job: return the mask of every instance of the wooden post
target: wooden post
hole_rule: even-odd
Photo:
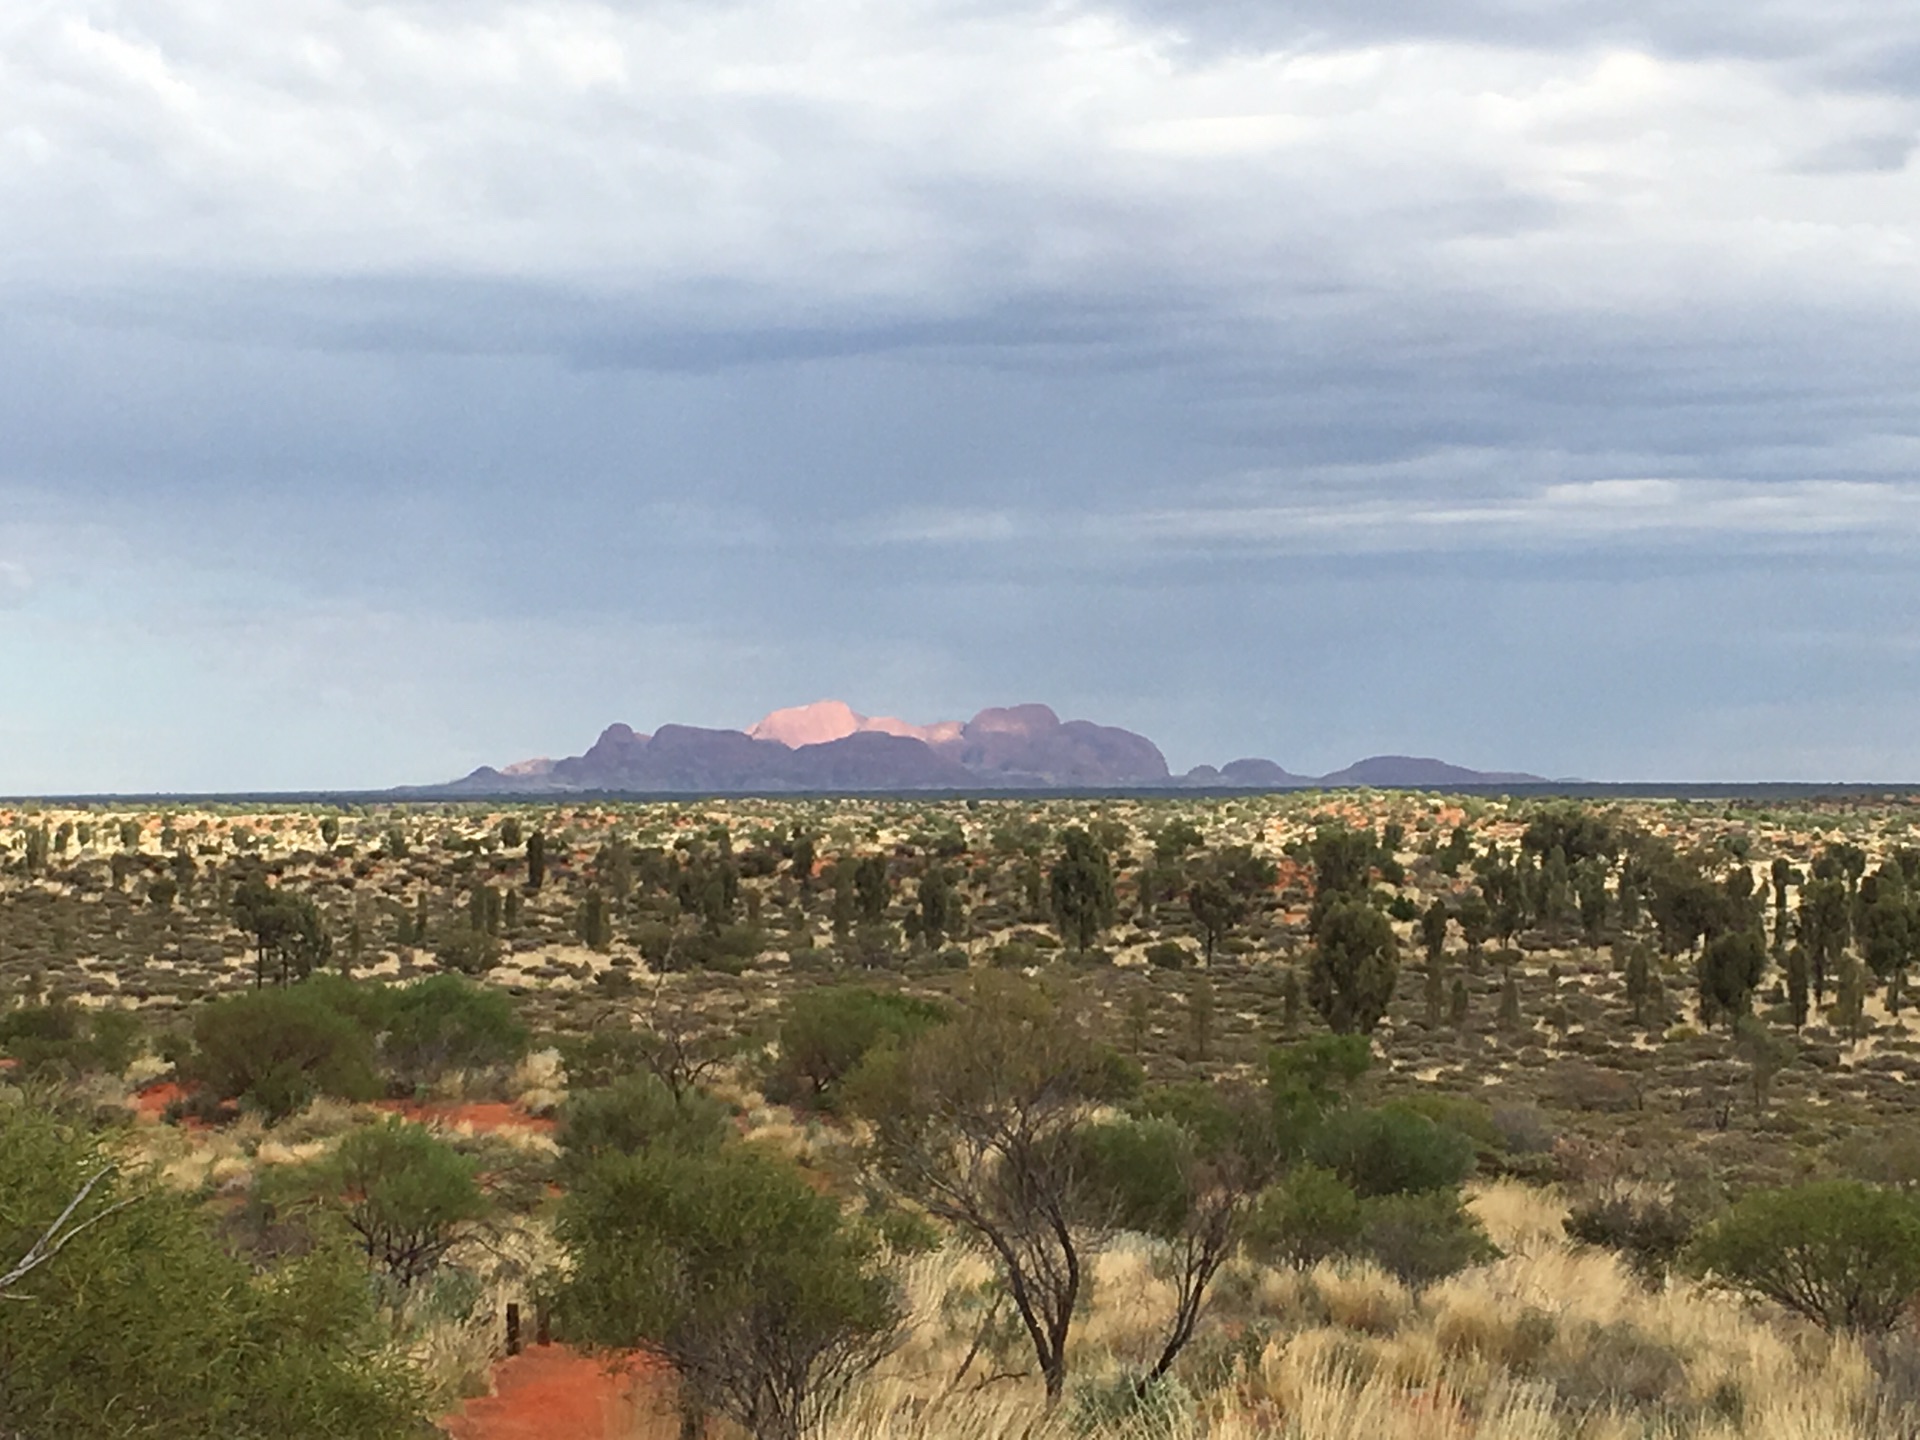
[[[506,1352],[508,1356],[518,1355],[521,1349],[520,1306],[514,1302],[509,1302],[506,1306]]]

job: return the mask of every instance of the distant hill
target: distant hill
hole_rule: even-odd
[[[1360,787],[1428,789],[1467,785],[1546,783],[1543,777],[1517,772],[1481,772],[1430,758],[1390,755],[1370,757],[1340,770],[1321,777],[1317,783],[1326,788]]]
[[[744,731],[665,725],[648,735],[623,724],[609,725],[582,755],[556,760],[527,760],[500,768],[482,767],[459,780],[409,793],[444,795],[577,792],[696,793],[1006,789],[1150,789],[1159,787],[1274,789],[1347,786],[1425,788],[1538,781],[1538,777],[1506,772],[1479,772],[1436,760],[1393,756],[1372,757],[1324,778],[1296,775],[1268,759],[1246,758],[1172,777],[1160,748],[1143,735],[1083,720],[1061,721],[1053,709],[1037,703],[982,710],[970,720],[918,725],[889,717],[865,717],[841,701],[828,700],[775,711]]]

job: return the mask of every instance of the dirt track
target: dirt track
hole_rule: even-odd
[[[494,1394],[468,1401],[442,1424],[452,1440],[674,1440],[679,1424],[657,1370],[640,1362],[630,1362],[625,1370],[610,1370],[606,1361],[557,1346],[536,1346],[499,1363],[494,1370]]]

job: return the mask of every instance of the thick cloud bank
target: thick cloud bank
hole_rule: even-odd
[[[0,15],[0,754],[0,790],[387,785],[569,746],[610,719],[726,725],[829,691],[876,713],[958,713],[1031,698],[1155,735],[1175,762],[1258,752],[1310,773],[1371,751],[1439,752],[1468,765],[1614,778],[1920,778],[1913,564],[1920,554],[1919,16],[1893,3],[1655,4],[818,3],[50,2]]]

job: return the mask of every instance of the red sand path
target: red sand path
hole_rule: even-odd
[[[440,1424],[452,1440],[671,1440],[678,1435],[678,1420],[657,1368],[643,1361],[629,1361],[625,1370],[610,1371],[604,1359],[584,1355],[560,1345],[530,1347],[519,1355],[500,1361],[493,1370],[494,1394],[467,1401]]]

